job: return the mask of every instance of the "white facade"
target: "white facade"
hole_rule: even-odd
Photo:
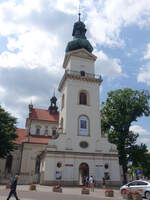
[[[64,75],[60,83],[59,88],[62,98],[62,106],[59,118],[59,123],[62,129],[62,132],[56,140],[50,140],[45,152],[42,154],[41,169],[41,183],[46,184],[53,184],[59,176],[62,183],[66,185],[77,185],[81,184],[83,176],[88,176],[92,175],[98,184],[101,182],[103,177],[107,177],[112,184],[120,184],[120,172],[117,153],[115,146],[107,142],[107,138],[101,136],[100,113],[100,102],[99,87],[101,83],[101,79],[95,76],[95,63],[96,57],[83,48],[78,50],[75,50],[66,54],[63,66],[66,70]],[[86,94],[86,102],[82,103],[81,93]],[[61,166],[57,167],[59,163]]]

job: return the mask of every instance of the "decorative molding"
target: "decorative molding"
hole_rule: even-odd
[[[83,76],[85,77],[81,76],[72,74],[69,74],[65,73],[61,80],[59,85],[58,88],[58,89],[60,93],[64,85],[66,80],[68,79],[77,80],[89,82],[94,83],[96,83],[100,85],[102,81],[101,79],[92,77],[87,77]]]

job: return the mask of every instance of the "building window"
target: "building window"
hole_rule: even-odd
[[[48,136],[48,126],[46,126],[45,129],[44,135],[47,136]]]
[[[84,91],[80,91],[79,96],[79,104],[84,105],[88,105],[89,103],[89,96],[87,91],[83,90]]]
[[[85,105],[87,105],[87,97],[86,93],[82,92],[80,94],[80,102],[79,100],[80,104]]]
[[[56,129],[54,129],[56,128],[52,129],[52,138],[55,138],[56,136]]]
[[[65,97],[63,93],[62,97],[61,110],[64,108],[64,102],[65,98],[64,100]]]
[[[58,135],[57,130],[55,126],[53,129],[52,127],[52,139],[57,139],[59,137],[59,133]]]
[[[40,135],[40,132],[41,128],[42,127],[38,126],[36,128],[36,135]]]
[[[88,136],[89,134],[89,120],[87,116],[83,115],[79,117],[79,135],[82,136]]]

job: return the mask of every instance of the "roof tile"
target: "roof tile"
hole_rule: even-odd
[[[50,114],[48,110],[33,108],[31,114],[30,118],[33,119],[38,120],[42,120],[52,122],[58,123],[59,119],[59,113],[55,114]]]

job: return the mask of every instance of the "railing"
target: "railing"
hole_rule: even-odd
[[[101,82],[102,80],[102,76],[100,75],[88,73],[84,71],[77,71],[69,70],[65,70],[65,74],[68,75],[66,74],[77,76],[90,78],[99,79]]]

